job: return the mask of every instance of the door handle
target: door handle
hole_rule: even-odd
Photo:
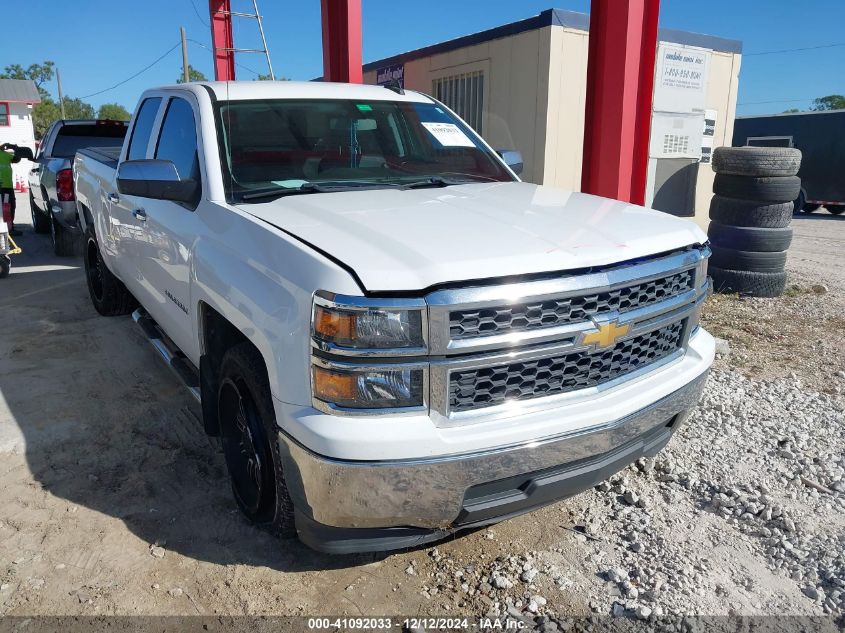
[[[115,204],[119,203],[120,198],[119,197],[116,193],[108,193],[107,196],[107,200],[112,203]]]
[[[132,213],[135,218],[144,223],[147,219],[147,215],[144,209],[140,208],[136,208]]]

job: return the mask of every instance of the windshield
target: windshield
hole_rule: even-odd
[[[231,201],[248,201],[292,192],[307,193],[330,191],[336,188],[369,188],[419,186],[436,182],[440,186],[470,182],[510,181],[514,179],[495,156],[478,141],[467,126],[436,104],[406,102],[333,100],[263,100],[222,102],[219,106],[222,160],[227,179],[227,194]]]

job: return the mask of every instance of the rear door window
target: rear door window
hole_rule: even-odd
[[[172,98],[168,104],[157,145],[155,155],[156,159],[168,160],[173,162],[181,179],[200,180],[196,128],[192,107],[186,100],[179,98]]]
[[[161,101],[160,97],[146,99],[142,104],[136,118],[131,137],[127,158],[129,160],[142,159],[146,157],[146,151],[156,117]]]

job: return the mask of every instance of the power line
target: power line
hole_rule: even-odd
[[[744,57],[785,53],[806,51],[839,47],[845,46],[845,42],[841,43],[835,43],[808,47],[785,49],[758,52],[754,53],[745,53]]]
[[[210,26],[202,17],[194,1],[195,0],[190,0],[190,2],[196,15],[202,25],[206,27],[210,27]]]
[[[114,89],[128,82],[137,77],[151,68],[161,61],[180,46],[180,42],[177,43],[154,61],[136,73],[124,80],[102,90],[80,97],[82,99],[86,99],[90,97],[95,96]]]

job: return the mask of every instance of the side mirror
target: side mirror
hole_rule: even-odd
[[[191,179],[182,179],[172,161],[164,160],[143,159],[126,161],[119,165],[117,175],[118,191],[123,194],[155,199],[167,200],[188,203],[195,202],[199,190],[198,181]]]
[[[518,175],[522,173],[524,165],[521,152],[514,150],[506,150],[500,149],[495,151],[502,159],[504,163],[510,167],[512,171]]]

